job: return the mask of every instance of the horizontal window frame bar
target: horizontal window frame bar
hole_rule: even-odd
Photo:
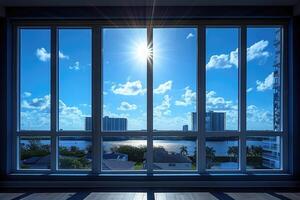
[[[168,131],[160,132],[162,131],[158,132],[152,132],[152,136],[164,136],[177,137],[175,136],[184,137],[194,137],[196,138],[199,134],[201,135],[203,134],[205,138],[210,137],[238,137],[243,133],[239,132],[224,131],[218,132],[219,131],[213,132],[206,132],[202,133],[189,131],[187,132],[180,132]],[[149,131],[141,132],[130,131],[126,132],[99,132],[97,135],[100,137],[108,137],[129,136],[127,137],[135,136],[139,136],[143,137],[147,136],[150,132]],[[278,136],[282,137],[286,135],[286,133],[282,131],[278,132],[270,131],[248,131],[243,134],[247,137],[248,136]],[[60,136],[85,136],[89,137],[93,135],[91,131],[63,131],[61,132],[55,132],[54,135],[59,137]],[[53,136],[53,133],[50,131],[20,131],[16,132],[17,137],[18,136],[42,136],[40,137],[47,136]]]
[[[57,137],[62,136],[91,136],[92,132],[79,132],[81,131],[75,132],[54,132],[54,133],[50,131],[44,132],[45,131],[40,132],[42,131],[30,131],[26,132],[22,131],[21,132],[17,132],[17,136],[42,136],[40,137],[47,136],[59,136]]]
[[[98,136],[105,137],[107,137],[112,136],[110,137],[123,136],[146,136],[150,133],[148,132],[100,132],[99,131]]]
[[[123,173],[130,174],[143,174],[147,175],[147,169],[143,170],[102,170],[102,167],[100,170],[101,172],[99,173],[104,174],[125,174]]]
[[[46,21],[44,20],[12,20],[12,24],[18,26],[50,26],[54,25],[59,26],[98,26],[121,27],[119,26],[135,28],[136,27],[147,27],[147,25],[150,21],[153,27],[157,26],[180,25],[196,25],[194,26],[201,25],[232,25],[236,26],[245,25],[288,25],[288,19],[284,18],[260,18],[252,19],[248,18],[242,19],[231,18],[227,19],[217,19],[219,18],[213,19],[182,19],[179,21],[176,19],[161,20],[157,19],[134,19],[114,20],[115,19],[109,20],[105,20],[101,19],[93,21],[89,20],[67,20],[63,21],[59,20],[52,20],[51,19]],[[127,22],[132,20],[133,24]]]

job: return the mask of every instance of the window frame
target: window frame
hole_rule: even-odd
[[[158,174],[192,174],[197,175],[208,174],[258,174],[289,173],[289,158],[288,147],[289,141],[288,122],[288,81],[287,50],[287,42],[288,24],[286,20],[274,19],[270,20],[266,19],[259,19],[251,20],[247,19],[235,20],[180,20],[135,20],[133,24],[120,20],[113,20],[113,26],[110,20],[82,21],[29,21],[13,21],[13,40],[14,44],[13,57],[13,112],[12,157],[12,168],[11,172],[17,173],[68,174],[80,174],[84,173],[93,174],[143,174],[147,175]],[[105,28],[123,28],[136,28],[143,27],[147,28],[147,42],[153,49],[153,28],[184,27],[196,27],[197,29],[197,93],[197,108],[198,129],[196,132],[190,131],[186,132],[180,131],[153,131],[153,62],[147,62],[147,131],[131,131],[119,133],[115,132],[105,132],[101,131],[101,119],[103,111],[102,103],[103,101],[102,45],[102,30]],[[282,130],[277,132],[273,131],[246,130],[246,71],[247,63],[246,59],[247,37],[247,27],[254,27],[278,26],[282,27],[282,45],[281,92],[281,100]],[[92,108],[91,112],[92,118],[92,131],[58,131],[58,32],[59,28],[67,29],[70,28],[90,28],[92,32]],[[205,131],[205,115],[206,61],[205,57],[206,51],[206,27],[239,27],[239,66],[238,70],[239,87],[238,85],[239,110],[238,131],[210,132]],[[21,131],[19,128],[20,106],[19,93],[20,85],[19,62],[20,50],[19,46],[20,34],[19,32],[20,28],[30,28],[35,29],[46,28],[50,28],[51,54],[50,62],[51,70],[51,82],[50,86],[51,96],[51,119],[50,123],[51,127],[49,131]],[[125,134],[128,136],[143,136],[147,137],[147,167],[146,171],[101,171],[102,138],[106,136],[120,136]],[[152,166],[153,160],[153,136],[192,136],[197,138],[197,169],[194,171],[169,171],[163,170],[153,172]],[[249,136],[280,136],[281,140],[281,169],[246,169],[246,138]],[[92,144],[92,166],[91,170],[63,170],[58,168],[58,138],[62,136],[90,136]],[[222,169],[214,170],[207,170],[205,160],[205,140],[212,137],[239,137],[239,170],[226,170]],[[49,136],[51,139],[51,166],[50,170],[40,169],[19,169],[19,136]]]

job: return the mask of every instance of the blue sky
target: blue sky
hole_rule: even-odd
[[[182,130],[182,126],[186,124],[191,131],[191,113],[196,111],[197,36],[197,35],[197,28],[155,28],[153,35],[153,50],[148,50],[146,42],[147,34],[146,28],[134,28],[104,29],[102,41],[103,91],[103,114],[112,117],[128,117],[128,129],[133,130],[142,130],[146,129],[147,116],[146,111],[146,82],[147,58],[153,52],[153,81],[154,95],[153,99],[154,129],[161,130]],[[91,115],[91,29],[59,29],[59,128],[65,130],[84,130],[84,118]],[[30,130],[48,130],[50,126],[50,33],[49,29],[21,29],[21,37],[20,64],[21,129]],[[239,29],[235,28],[208,28],[206,32],[206,111],[226,112],[226,130],[234,130],[238,129],[238,76],[237,55]],[[275,37],[276,28],[249,28],[247,36],[247,125],[248,129],[267,130],[273,130],[272,116],[273,112],[273,92],[272,88],[273,80],[273,65],[275,52],[273,44]]]

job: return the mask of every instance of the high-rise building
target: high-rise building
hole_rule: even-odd
[[[206,131],[224,131],[225,129],[225,112],[217,112],[209,111],[211,112],[206,112],[205,121],[205,125]]]
[[[278,28],[275,34],[274,47],[275,50],[273,68],[274,66],[273,79],[273,127],[274,131],[280,131],[281,129],[281,90],[280,77],[281,61],[282,63],[281,57],[282,53],[281,48],[282,50],[281,36],[282,36],[280,27]],[[280,168],[280,138],[278,137],[265,137],[263,140],[263,166],[267,167],[268,168]]]
[[[188,131],[188,125],[183,125],[183,131]]]
[[[127,131],[127,119],[125,118],[111,118],[107,116],[105,116],[104,118],[103,116],[102,127],[103,127],[102,130],[105,131]],[[85,120],[85,130],[92,130],[92,118],[90,117],[86,117]]]
[[[262,157],[263,160],[262,165],[267,168],[273,169],[277,169],[280,168],[280,162],[281,158],[280,153],[280,137],[264,137],[262,141],[262,146],[263,150]]]
[[[92,117],[85,117],[85,130],[87,131],[91,131],[92,129]]]
[[[192,127],[192,131],[197,131],[198,127],[197,129],[197,122],[198,124],[197,119],[197,113],[196,112],[192,112],[191,115],[191,121]]]
[[[102,125],[103,127],[103,131],[127,131],[127,119],[125,118],[111,118],[107,116],[106,115],[103,119]]]
[[[276,32],[274,43],[274,48],[275,50],[273,68],[274,66],[273,79],[273,125],[274,131],[280,131],[281,129],[281,90],[280,77],[281,59],[281,48],[282,50],[281,43],[281,30],[279,27],[278,30]]]
[[[206,131],[224,131],[226,128],[226,113],[224,112],[217,112],[209,111],[211,112],[206,112],[205,121],[205,125]],[[195,131],[197,130],[197,114],[196,112],[192,112],[191,114],[192,122],[192,130]]]

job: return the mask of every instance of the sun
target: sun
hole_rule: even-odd
[[[147,60],[151,60],[152,58],[152,50],[150,46],[146,44],[148,43],[143,41],[142,41],[137,43],[136,42],[134,49],[134,54],[136,59],[140,62],[146,62]]]

